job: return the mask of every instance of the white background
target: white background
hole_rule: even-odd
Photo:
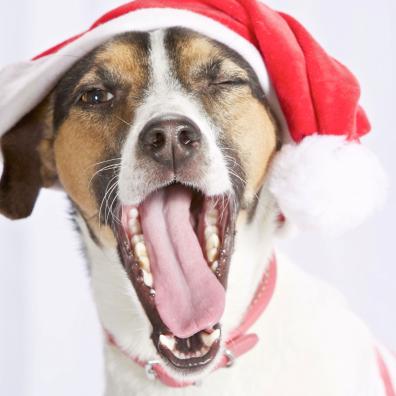
[[[103,388],[101,372],[103,365],[100,346],[100,330],[89,288],[89,282],[78,241],[74,235],[68,213],[68,202],[61,193],[42,192],[33,215],[27,220],[12,222],[0,217],[0,394],[10,396],[65,396],[100,395]],[[392,25],[396,17],[396,2],[392,0],[297,0],[270,0],[269,4],[295,16],[306,26],[331,54],[340,59],[353,70],[361,82],[363,93],[362,101],[371,118],[374,133],[364,141],[378,154],[390,176],[392,186],[386,207],[362,227],[336,240],[325,239],[315,235],[303,235],[292,241],[283,244],[285,250],[307,270],[332,283],[346,294],[354,310],[369,323],[375,335],[396,351],[396,264],[394,223],[396,219],[395,189],[396,181],[396,136],[393,126],[393,117],[395,113],[395,32]],[[4,1],[0,5],[0,65],[30,57],[85,28],[105,11],[123,2],[119,0],[22,0]]]

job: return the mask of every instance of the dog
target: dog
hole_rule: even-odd
[[[393,395],[392,384],[396,384],[396,365],[390,353],[375,341],[368,329],[348,308],[343,297],[329,286],[306,274],[275,249],[275,240],[283,224],[276,201],[268,188],[267,180],[275,154],[281,149],[280,122],[267,100],[255,72],[242,56],[227,46],[193,30],[174,27],[144,32],[128,32],[111,38],[77,61],[62,77],[47,97],[0,139],[5,167],[0,184],[0,210],[11,219],[30,215],[40,189],[60,183],[70,199],[75,223],[84,246],[94,295],[105,337],[107,396],[182,395],[363,396]]]

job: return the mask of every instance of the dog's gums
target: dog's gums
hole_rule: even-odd
[[[179,369],[188,369],[190,370],[199,369],[210,363],[218,353],[220,344],[221,331],[218,325],[216,326],[205,330],[185,339],[181,339],[172,335],[160,334],[157,344],[157,348],[161,355],[171,363],[175,367]]]
[[[179,369],[198,369],[204,367],[213,361],[219,351],[221,335],[220,322],[224,310],[226,282],[230,258],[233,246],[236,208],[231,200],[225,197],[206,197],[201,193],[181,184],[173,184],[149,195],[139,206],[121,205],[121,222],[113,225],[117,237],[123,264],[132,282],[153,327],[152,339],[157,350],[165,361]]]

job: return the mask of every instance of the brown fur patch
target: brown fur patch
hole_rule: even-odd
[[[256,99],[247,97],[244,95],[238,95],[233,98],[233,103],[229,102],[230,109],[239,108],[238,112],[232,111],[218,112],[222,115],[217,117],[218,123],[221,124],[226,132],[226,139],[229,143],[239,154],[240,159],[245,172],[246,183],[245,198],[246,202],[251,202],[261,186],[262,186],[271,157],[276,147],[276,130],[271,117],[264,106]]]
[[[123,36],[102,46],[91,60],[92,64],[76,85],[71,89],[74,93],[79,92],[80,87],[97,87],[101,89],[111,89],[115,98],[109,107],[100,105],[93,107],[75,104],[68,109],[68,115],[59,127],[55,144],[55,156],[59,178],[65,189],[84,217],[92,230],[103,244],[115,246],[115,240],[110,228],[104,224],[110,215],[105,207],[105,217],[100,211],[104,196],[112,190],[115,194],[116,189],[111,189],[117,179],[112,177],[116,174],[116,168],[106,170],[108,177],[104,178],[106,174],[101,169],[116,164],[118,160],[110,161],[120,157],[123,143],[130,125],[133,121],[134,111],[139,103],[148,82],[148,59],[139,42],[135,42],[132,37]],[[115,195],[110,196],[110,202]]]
[[[4,168],[0,183],[0,212],[8,217],[14,219],[18,219],[26,217],[30,215],[32,211],[40,189],[42,186],[50,186],[56,181],[56,175],[52,153],[52,139],[48,132],[47,114],[48,112],[48,102],[46,101],[33,111],[27,115],[13,128],[4,135],[1,139],[1,148],[4,159]]]
[[[220,140],[224,146],[224,154],[234,165],[235,177],[244,180],[244,206],[252,204],[255,196],[261,187],[271,158],[277,146],[277,127],[258,82],[257,78],[250,67],[239,55],[216,42],[184,29],[172,29],[168,35],[168,49],[171,54],[178,77],[185,87],[196,95],[198,94],[206,111],[216,124],[221,132]]]
[[[109,164],[116,164],[134,117],[135,110],[142,100],[150,80],[149,49],[148,33],[127,33],[109,41],[76,63],[62,79],[45,104],[22,121],[2,139],[3,152],[6,159],[5,170],[0,186],[0,205],[9,216],[17,218],[28,215],[32,209],[40,187],[52,185],[58,176],[65,189],[84,217],[92,231],[103,244],[114,246],[115,242],[111,229],[105,226],[100,208],[104,197],[116,180],[117,170],[110,168],[102,172],[102,168]],[[224,46],[189,30],[170,28],[166,38],[166,45],[176,76],[186,90],[200,100],[207,113],[220,130],[219,142],[224,154],[227,158],[236,183],[240,185],[243,208],[251,205],[263,182],[270,159],[276,148],[277,136],[276,126],[256,77],[248,64],[238,55]],[[110,104],[84,105],[79,100],[81,94],[95,88],[109,91],[115,96]]]

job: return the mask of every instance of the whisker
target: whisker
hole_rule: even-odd
[[[116,204],[114,208],[113,209],[114,201],[119,198],[119,192],[117,191],[114,198],[112,203],[111,206],[112,210],[111,211],[111,217],[114,222],[118,224],[121,224],[121,218],[117,217],[118,216],[114,214],[114,211],[116,211],[116,213],[120,213],[119,212],[118,208],[120,207],[120,203],[118,202],[116,202]],[[121,209],[122,211],[122,207],[121,205]]]
[[[127,122],[127,121],[120,117],[116,115],[113,116],[118,119],[118,120],[131,127],[132,127],[132,124]]]
[[[226,154],[224,154],[224,158],[227,160],[231,160],[235,166],[239,167],[240,170],[244,171],[243,167],[235,160],[236,159]]]
[[[114,183],[111,187],[111,183],[114,182],[112,181],[118,177],[118,175],[115,175],[109,180],[106,187],[104,196],[102,199],[99,210],[99,225],[101,225],[102,208],[105,201],[108,193],[108,189],[113,187],[114,185]]]
[[[109,204],[109,199],[111,199],[111,196],[116,188],[117,190],[118,185],[117,181],[115,181],[109,190],[107,195],[105,209],[105,219],[104,223],[107,224],[108,224],[108,219],[109,213],[111,209],[108,204]]]
[[[238,150],[237,149],[225,146],[221,146],[221,150],[226,150],[231,151],[237,153],[238,153]]]
[[[121,165],[119,164],[114,164],[112,165],[108,165],[100,169],[93,174],[89,181],[88,186],[90,186],[94,178],[100,173],[104,171],[113,169],[114,170],[118,169]]]
[[[229,170],[229,173],[236,178],[242,182],[245,187],[247,183],[246,180],[239,175],[234,172],[235,171]]]
[[[113,193],[115,191],[114,197],[112,201],[111,202],[110,206],[108,206],[108,212],[105,221],[108,225],[108,221],[109,215],[114,221],[115,216],[113,212],[113,207],[114,203],[118,196],[118,183],[116,182],[115,184],[116,188],[113,188],[112,192],[109,195],[109,200],[110,198],[110,197]]]
[[[121,159],[123,158],[121,157],[116,157],[114,158],[113,158],[106,160],[94,163],[88,166],[87,169],[91,168],[92,167],[98,166],[98,165],[112,161],[122,160]]]

